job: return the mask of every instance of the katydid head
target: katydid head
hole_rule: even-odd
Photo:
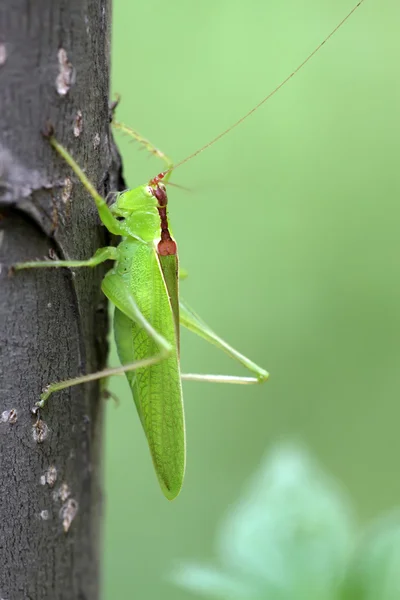
[[[176,255],[176,244],[172,238],[169,229],[167,214],[167,207],[168,199],[165,185],[162,182],[167,172],[164,172],[151,179],[147,185],[142,185],[117,195],[115,202],[110,207],[111,212],[116,216],[124,220],[124,228],[128,237],[131,236],[147,242],[153,241],[159,238],[158,249],[160,255]]]
[[[167,197],[166,188],[162,181],[168,172],[166,171],[160,173],[149,181],[148,185],[142,185],[130,190],[127,190],[117,195],[115,202],[110,207],[111,212],[117,217],[128,218],[134,213],[138,213],[153,207],[165,207],[167,204]]]
[[[135,188],[118,194],[114,203],[110,207],[111,212],[117,217],[128,218],[134,213],[140,212],[148,209],[149,204],[155,206],[153,190],[150,185],[142,185]]]

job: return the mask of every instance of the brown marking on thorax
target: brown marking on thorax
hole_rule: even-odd
[[[177,251],[177,246],[174,240],[173,240],[169,231],[168,224],[167,209],[168,199],[166,189],[164,185],[160,183],[165,175],[165,172],[158,175],[149,182],[152,192],[158,203],[157,208],[160,216],[161,232],[161,238],[157,248],[159,255],[163,256],[176,255]]]

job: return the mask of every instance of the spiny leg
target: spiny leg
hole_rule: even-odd
[[[269,378],[269,373],[260,367],[255,363],[237,351],[226,342],[219,337],[212,329],[208,327],[186,303],[180,300],[180,320],[181,324],[191,331],[222,350],[245,367],[251,372],[255,374],[255,377],[248,377],[201,374],[182,374],[182,379],[196,381],[205,381],[217,383],[244,384],[250,384],[261,383],[265,381]]]
[[[173,162],[167,155],[146,138],[134,129],[115,119],[115,112],[120,100],[120,96],[117,94],[117,99],[111,104],[110,109],[111,122],[114,127],[129,136],[140,144],[150,153],[162,160],[166,165],[166,170],[155,179],[162,175],[159,180],[163,179],[164,183],[168,183],[174,167]]]
[[[52,393],[56,392],[69,387],[109,377],[115,375],[121,375],[127,372],[154,365],[168,357],[172,349],[170,345],[152,326],[141,313],[132,294],[118,276],[112,273],[108,273],[105,277],[102,284],[102,290],[111,302],[131,320],[139,324],[156,343],[160,348],[160,352],[158,355],[146,358],[113,368],[108,368],[95,373],[80,376],[71,379],[50,384],[46,387],[40,397],[40,401],[36,403],[36,407],[43,408]]]
[[[164,161],[168,170],[172,169],[173,163],[171,159],[163,152],[148,140],[135,130],[129,127],[123,123],[113,118],[112,123],[115,128],[126,134],[131,137],[140,144],[150,153]]]
[[[35,261],[17,263],[12,266],[11,270],[16,271],[24,269],[41,268],[47,268],[68,267],[72,268],[89,267],[94,267],[108,260],[117,260],[118,252],[117,248],[113,247],[104,247],[97,250],[95,254],[89,259],[80,261],[72,260],[57,260]]]

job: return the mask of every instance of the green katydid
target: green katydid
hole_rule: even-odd
[[[100,248],[91,259],[83,261],[64,260],[27,262],[14,265],[14,270],[48,267],[93,267],[107,260],[115,261],[114,266],[103,279],[102,290],[115,307],[114,318],[114,332],[121,366],[51,384],[46,387],[37,403],[37,408],[43,408],[52,393],[79,384],[115,375],[126,374],[148,443],[158,479],[164,495],[171,500],[177,496],[182,486],[185,467],[185,431],[181,379],[238,384],[262,383],[268,379],[268,373],[217,336],[179,297],[177,245],[171,234],[167,214],[167,195],[165,186],[173,170],[206,149],[248,117],[296,74],[365,0],[361,0],[311,54],[278,86],[255,107],[225,131],[174,167],[169,159],[139,134],[114,120],[113,125],[131,135],[149,150],[166,161],[168,168],[145,184],[117,195],[114,203],[109,207],[68,152],[57,140],[51,131],[48,135],[51,145],[68,164],[94,200],[101,220],[110,232],[123,238],[117,247]],[[179,364],[179,328],[180,324],[217,346],[248,369],[253,375],[248,377],[216,375],[181,374]]]

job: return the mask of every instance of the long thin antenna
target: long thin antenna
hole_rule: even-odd
[[[349,12],[331,32],[305,59],[296,69],[292,72],[272,91],[242,117],[229,127],[199,149],[178,163],[168,171],[174,170],[204,151],[230,132],[248,118],[283,87],[292,77],[298,73],[323,46],[342,26],[361,5],[365,0],[360,0],[356,6]]]

